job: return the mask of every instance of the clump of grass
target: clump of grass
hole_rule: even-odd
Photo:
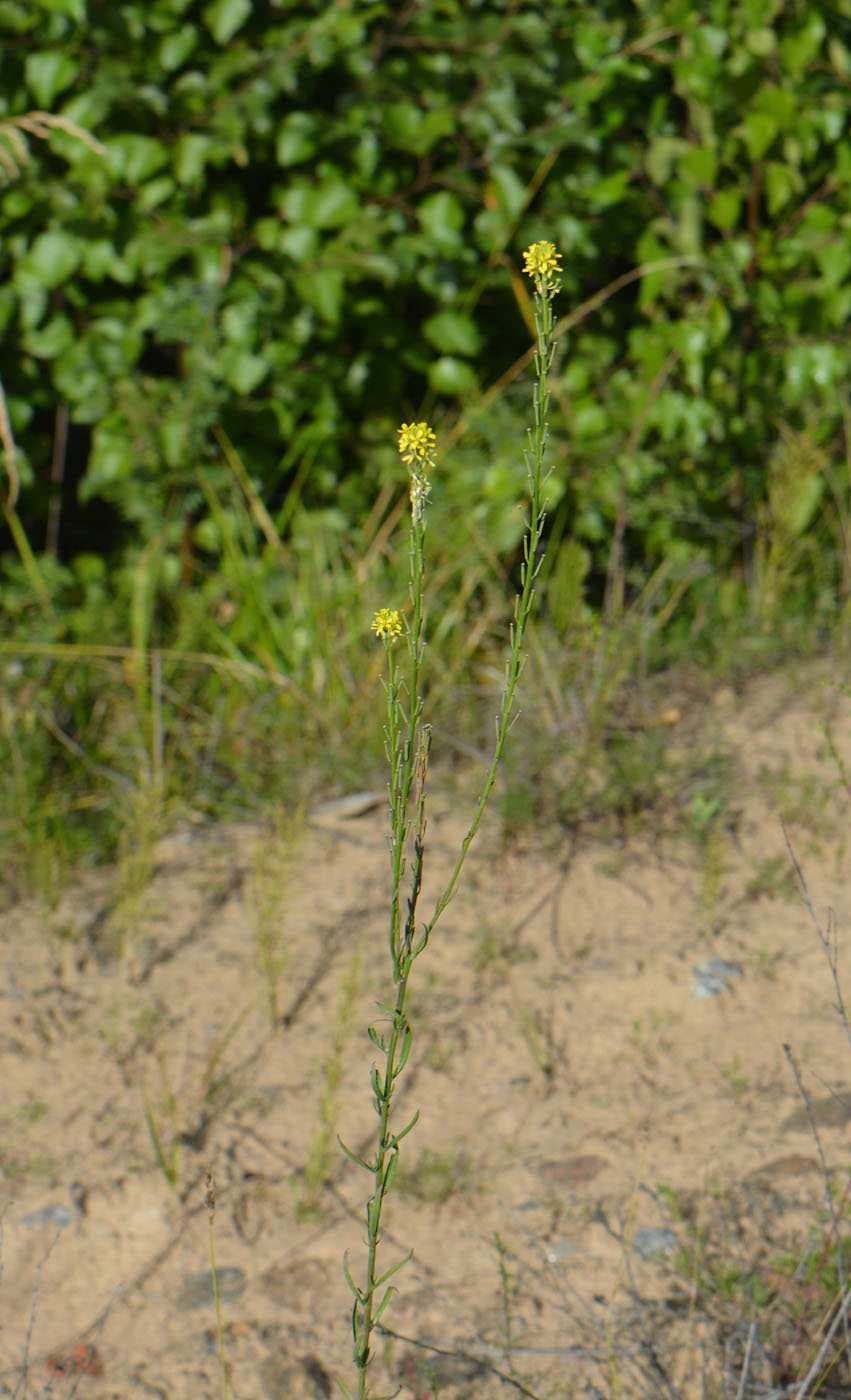
[[[229,1400],[230,1396],[222,1320],[221,1305],[215,1254],[214,1231],[215,1210],[216,1206],[215,1185],[212,1173],[208,1168],[205,1174],[205,1205],[208,1216],[208,1236],[216,1316],[216,1330],[222,1379],[222,1392],[225,1400]]]
[[[462,1153],[450,1151],[444,1152],[432,1151],[427,1148],[422,1151],[415,1167],[403,1168],[399,1174],[398,1181],[399,1191],[421,1202],[438,1205],[448,1200],[468,1185],[472,1174],[472,1165],[468,1157]]]
[[[279,1026],[281,1017],[278,992],[278,983],[290,960],[290,953],[284,945],[284,913],[286,905],[286,890],[295,862],[295,855],[302,826],[300,809],[288,816],[279,807],[271,829],[258,840],[252,853],[251,868],[245,894],[246,906],[252,926],[256,966],[259,973],[271,1028]]]
[[[332,1158],[332,1148],[338,1116],[340,1091],[346,1051],[352,1030],[361,979],[361,951],[358,946],[354,952],[345,973],[339,994],[330,1050],[322,1065],[322,1088],[319,1100],[319,1120],[315,1129],[305,1166],[303,1191],[298,1208],[299,1218],[304,1218],[315,1210],[318,1194],[327,1177]]]
[[[167,1183],[173,1191],[177,1189],[179,1170],[181,1133],[180,1124],[180,1112],[177,1098],[168,1076],[166,1057],[164,1052],[161,1056],[161,1088],[158,1114],[154,1111],[145,1083],[142,1083],[142,1100],[145,1119],[157,1164]]]
[[[559,255],[553,244],[541,240],[526,249],[524,270],[533,279],[537,341],[535,353],[534,421],[526,454],[529,503],[520,574],[520,591],[515,601],[503,692],[492,751],[481,793],[451,873],[426,922],[417,918],[426,854],[426,788],[432,732],[424,717],[422,678],[425,643],[425,533],[432,474],[436,469],[436,438],[426,422],[401,425],[398,451],[410,474],[409,614],[405,619],[399,609],[385,607],[376,612],[371,626],[385,649],[385,745],[389,771],[389,846],[391,869],[388,946],[394,997],[381,1007],[382,1019],[368,1028],[379,1059],[370,1072],[373,1103],[379,1121],[374,1155],[369,1161],[342,1145],[346,1155],[372,1177],[372,1190],[366,1205],[366,1254],[361,1283],[356,1283],[346,1257],[343,1268],[354,1299],[352,1317],[357,1400],[374,1400],[368,1382],[372,1334],[394,1291],[389,1281],[412,1254],[382,1269],[378,1265],[383,1205],[398,1171],[400,1145],[417,1123],[418,1114],[397,1129],[392,1112],[394,1091],[411,1053],[412,1031],[406,1012],[409,978],[439,919],[456,892],[462,868],[487,806],[514,715],[515,694],[523,666],[525,631],[532,611],[536,580],[545,555],[544,544],[548,379],[555,349],[553,302],[559,287]],[[344,1393],[353,1400],[353,1393],[341,1382]],[[396,655],[402,638],[403,661]],[[403,879],[408,890],[403,904]]]

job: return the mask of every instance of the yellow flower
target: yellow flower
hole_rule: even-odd
[[[398,451],[404,463],[417,468],[433,464],[436,436],[425,421],[414,424],[402,424],[398,431]]]
[[[398,610],[383,608],[375,612],[371,627],[380,640],[389,640],[401,634],[402,630],[401,616]]]
[[[556,291],[559,287],[558,275],[561,271],[560,261],[561,257],[554,244],[544,239],[532,244],[524,251],[524,272],[537,280],[549,291]]]
[[[429,498],[430,488],[427,471],[435,465],[434,457],[436,442],[436,436],[425,421],[420,423],[402,424],[398,431],[398,450],[403,461],[408,465],[411,476],[410,492],[412,508],[412,518],[416,523],[422,520],[424,507]]]

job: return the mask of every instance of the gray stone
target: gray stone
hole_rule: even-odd
[[[740,965],[734,962],[722,959],[712,959],[696,964],[693,969],[697,979],[691,990],[692,996],[701,999],[717,996],[730,989],[732,983],[743,977],[743,971]]]
[[[331,1383],[321,1364],[314,1357],[303,1359],[290,1357],[281,1352],[267,1358],[259,1368],[263,1389],[264,1400],[327,1400],[331,1393]]]
[[[643,1259],[649,1259],[672,1254],[678,1249],[679,1245],[678,1237],[674,1231],[665,1227],[640,1227],[634,1233],[631,1240],[631,1247],[633,1252]]]
[[[75,1217],[75,1213],[67,1207],[58,1204],[46,1206],[22,1216],[19,1222],[26,1228],[45,1228],[50,1225],[57,1229],[67,1228]]]
[[[215,1297],[211,1270],[202,1270],[187,1276],[180,1287],[175,1300],[178,1307],[185,1310],[212,1304]],[[245,1276],[243,1270],[235,1267],[217,1268],[218,1289],[220,1299],[231,1299],[239,1296],[245,1288]]]

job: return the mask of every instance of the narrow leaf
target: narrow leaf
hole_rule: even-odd
[[[398,1166],[398,1148],[394,1148],[391,1154],[385,1173],[381,1190],[382,1196],[386,1194],[391,1188]]]
[[[377,1030],[375,1026],[371,1025],[368,1028],[368,1034],[370,1039],[385,1055],[387,1050],[387,1045],[384,1038]]]
[[[338,1134],[337,1139],[338,1143],[345,1155],[368,1171],[375,1173],[375,1165],[369,1163],[348,1148]]]
[[[351,1275],[348,1265],[348,1250],[344,1252],[343,1261],[343,1269],[346,1280],[350,1289],[358,1301],[364,1303],[364,1298],[363,1293],[355,1283]],[[356,1314],[357,1310],[356,1306],[353,1315],[355,1322],[355,1340],[357,1340],[357,1331]]]
[[[384,1090],[380,1074],[377,1067],[373,1066],[371,1072],[371,1080],[373,1092],[378,1103],[383,1104],[385,1097]]]
[[[403,1138],[411,1131],[418,1121],[419,1115],[418,1109],[410,1121],[400,1132],[394,1134],[389,1144],[390,1147],[397,1147]]]
[[[373,1324],[377,1323],[392,1295],[396,1290],[392,1287],[388,1287],[374,1315]]]
[[[379,1278],[375,1282],[375,1288],[379,1288],[395,1273],[411,1260],[415,1251],[412,1248],[408,1253],[394,1264]]]
[[[397,1064],[393,1071],[393,1078],[397,1078],[404,1068],[409,1056],[412,1043],[412,1032],[409,1024],[406,1022]]]

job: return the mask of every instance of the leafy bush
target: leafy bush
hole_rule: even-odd
[[[2,374],[18,448],[22,491],[0,547],[5,586],[4,646],[112,644],[128,653],[105,660],[117,695],[133,693],[133,722],[70,729],[71,747],[39,731],[61,773],[94,745],[103,761],[152,772],[155,722],[138,663],[155,648],[162,653],[161,720],[197,775],[220,773],[198,731],[214,711],[243,732],[246,704],[264,735],[248,784],[261,781],[276,724],[255,685],[274,673],[296,730],[323,745],[357,713],[363,686],[352,649],[364,617],[395,576],[382,542],[399,509],[391,428],[401,418],[430,417],[454,464],[435,512],[433,684],[450,696],[475,657],[485,665],[518,560],[524,469],[517,448],[515,383],[531,343],[531,306],[518,269],[520,247],[544,236],[564,250],[564,295],[550,425],[560,484],[551,497],[541,645],[571,657],[588,646],[620,675],[606,630],[637,604],[636,649],[647,666],[645,617],[652,617],[656,664],[722,635],[746,613],[771,638],[830,619],[849,593],[848,468],[839,450],[850,352],[843,329],[851,304],[851,145],[845,123],[851,54],[842,26],[787,0],[720,0],[700,15],[683,0],[441,2],[405,8],[368,0],[253,6],[246,0],[130,0],[119,7],[76,0],[0,0],[0,120],[40,109],[92,132],[106,153],[53,126],[27,157],[0,124],[0,326],[8,349]],[[92,718],[85,683],[66,670],[34,681],[77,691],[59,706]],[[209,658],[250,672],[256,690],[233,692]],[[584,707],[597,714],[612,689],[597,682]],[[232,784],[233,754],[220,772],[222,788]]]
[[[568,528],[590,545],[599,575],[617,526],[627,558],[644,567],[662,557],[727,556],[754,536],[770,450],[784,422],[830,444],[840,425],[839,391],[849,366],[841,329],[851,307],[848,236],[851,145],[844,129],[851,52],[816,10],[774,0],[722,1],[700,23],[688,4],[462,4],[457,0],[399,11],[383,3],[252,7],[246,0],[101,6],[70,0],[38,7],[4,0],[2,82],[7,113],[48,107],[94,131],[108,149],[105,159],[60,131],[2,195],[6,282],[0,301],[3,331],[19,350],[7,383],[12,419],[27,457],[27,521],[39,534],[56,406],[67,402],[73,423],[69,470],[84,502],[108,501],[118,540],[146,539],[162,529],[174,553],[188,530],[214,556],[225,545],[196,470],[206,460],[223,481],[210,428],[222,423],[281,526],[297,504],[335,503],[348,522],[364,515],[393,456],[373,446],[402,408],[468,402],[527,347],[529,307],[515,267],[519,245],[540,227],[567,249],[566,292],[575,305],[643,267],[643,275],[576,324],[562,378],[559,429],[571,462]],[[813,475],[797,501],[796,528],[812,525],[825,485]]]

